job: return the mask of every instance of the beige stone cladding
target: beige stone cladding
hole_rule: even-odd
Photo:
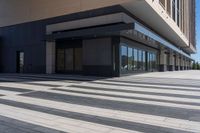
[[[105,7],[119,4],[130,1],[131,0],[0,0],[0,19],[1,17],[0,23],[0,27],[11,25],[38,20],[48,18],[64,15],[83,11]]]

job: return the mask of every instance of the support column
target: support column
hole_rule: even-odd
[[[55,73],[55,52],[56,54],[55,49],[55,42],[46,42],[46,72],[47,74],[51,74]]]
[[[189,70],[189,63],[187,62],[189,62],[187,58],[186,59],[186,70]]]
[[[174,62],[175,58],[174,60],[174,55],[173,51],[170,51],[169,56],[169,71],[174,71],[174,64],[175,66]]]
[[[186,58],[185,56],[183,61],[185,62],[183,62],[184,70],[186,70]]]
[[[162,48],[160,50],[160,59],[159,63],[160,61],[159,67],[159,71],[163,72],[167,70],[167,68],[166,61],[167,63],[166,58],[165,50],[166,49]]]
[[[181,54],[180,59],[180,70],[184,70],[184,58]]]
[[[189,70],[192,70],[192,62],[189,58]]]
[[[188,69],[186,70],[190,70],[190,59],[188,57],[187,65]]]
[[[175,70],[178,71],[180,70],[180,58],[179,54],[176,54],[176,63]]]

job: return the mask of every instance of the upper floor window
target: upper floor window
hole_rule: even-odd
[[[167,0],[167,12],[171,17],[171,0]]]
[[[172,0],[172,18],[175,22],[176,20],[176,0]]]
[[[172,0],[171,4],[172,2],[172,7],[171,11],[172,9],[172,15],[171,13],[172,19],[178,24],[176,25],[180,26],[180,17],[181,13],[180,4],[180,0]]]
[[[160,4],[163,6],[164,10],[166,5],[165,1],[166,0],[159,0]]]

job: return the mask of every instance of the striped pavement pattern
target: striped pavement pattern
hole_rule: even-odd
[[[5,133],[200,133],[200,83],[197,79],[190,82],[185,79],[155,78],[132,76],[123,77],[119,78],[87,80],[78,78],[78,81],[68,79],[57,80],[49,79],[45,77],[28,76],[20,77],[10,75],[6,76],[5,75],[0,77],[0,132]]]

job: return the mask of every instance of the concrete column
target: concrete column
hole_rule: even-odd
[[[175,67],[173,66],[175,65],[174,62],[175,58],[174,60],[174,55],[173,51],[170,51],[169,56],[169,71],[174,71]]]
[[[189,59],[187,59],[187,69],[188,71],[190,66],[189,65]]]
[[[183,55],[179,56],[181,57],[180,60],[180,70],[184,70],[184,59]]]
[[[56,52],[55,47],[56,46],[55,42],[46,42],[46,72],[47,74],[51,74],[55,73],[55,58],[56,54],[55,56]]]
[[[192,62],[189,58],[189,70],[193,69],[192,68]]]
[[[186,70],[190,69],[189,68],[188,58],[186,58]]]
[[[176,63],[175,66],[176,64],[175,69],[177,71],[181,70],[180,69],[180,58],[179,54],[176,54]]]
[[[189,58],[188,61],[188,70],[191,70],[191,63]]]
[[[188,70],[190,70],[190,59],[188,59]]]
[[[182,59],[182,55],[179,56],[179,60],[180,64],[179,62],[180,66],[180,70],[183,70],[182,63],[183,62]]]
[[[161,48],[160,51],[160,58],[159,71],[163,72],[167,70],[167,68],[166,61],[167,63],[166,58],[165,49],[163,48]]]
[[[184,58],[184,70],[186,70],[186,60],[187,60],[185,56]]]

